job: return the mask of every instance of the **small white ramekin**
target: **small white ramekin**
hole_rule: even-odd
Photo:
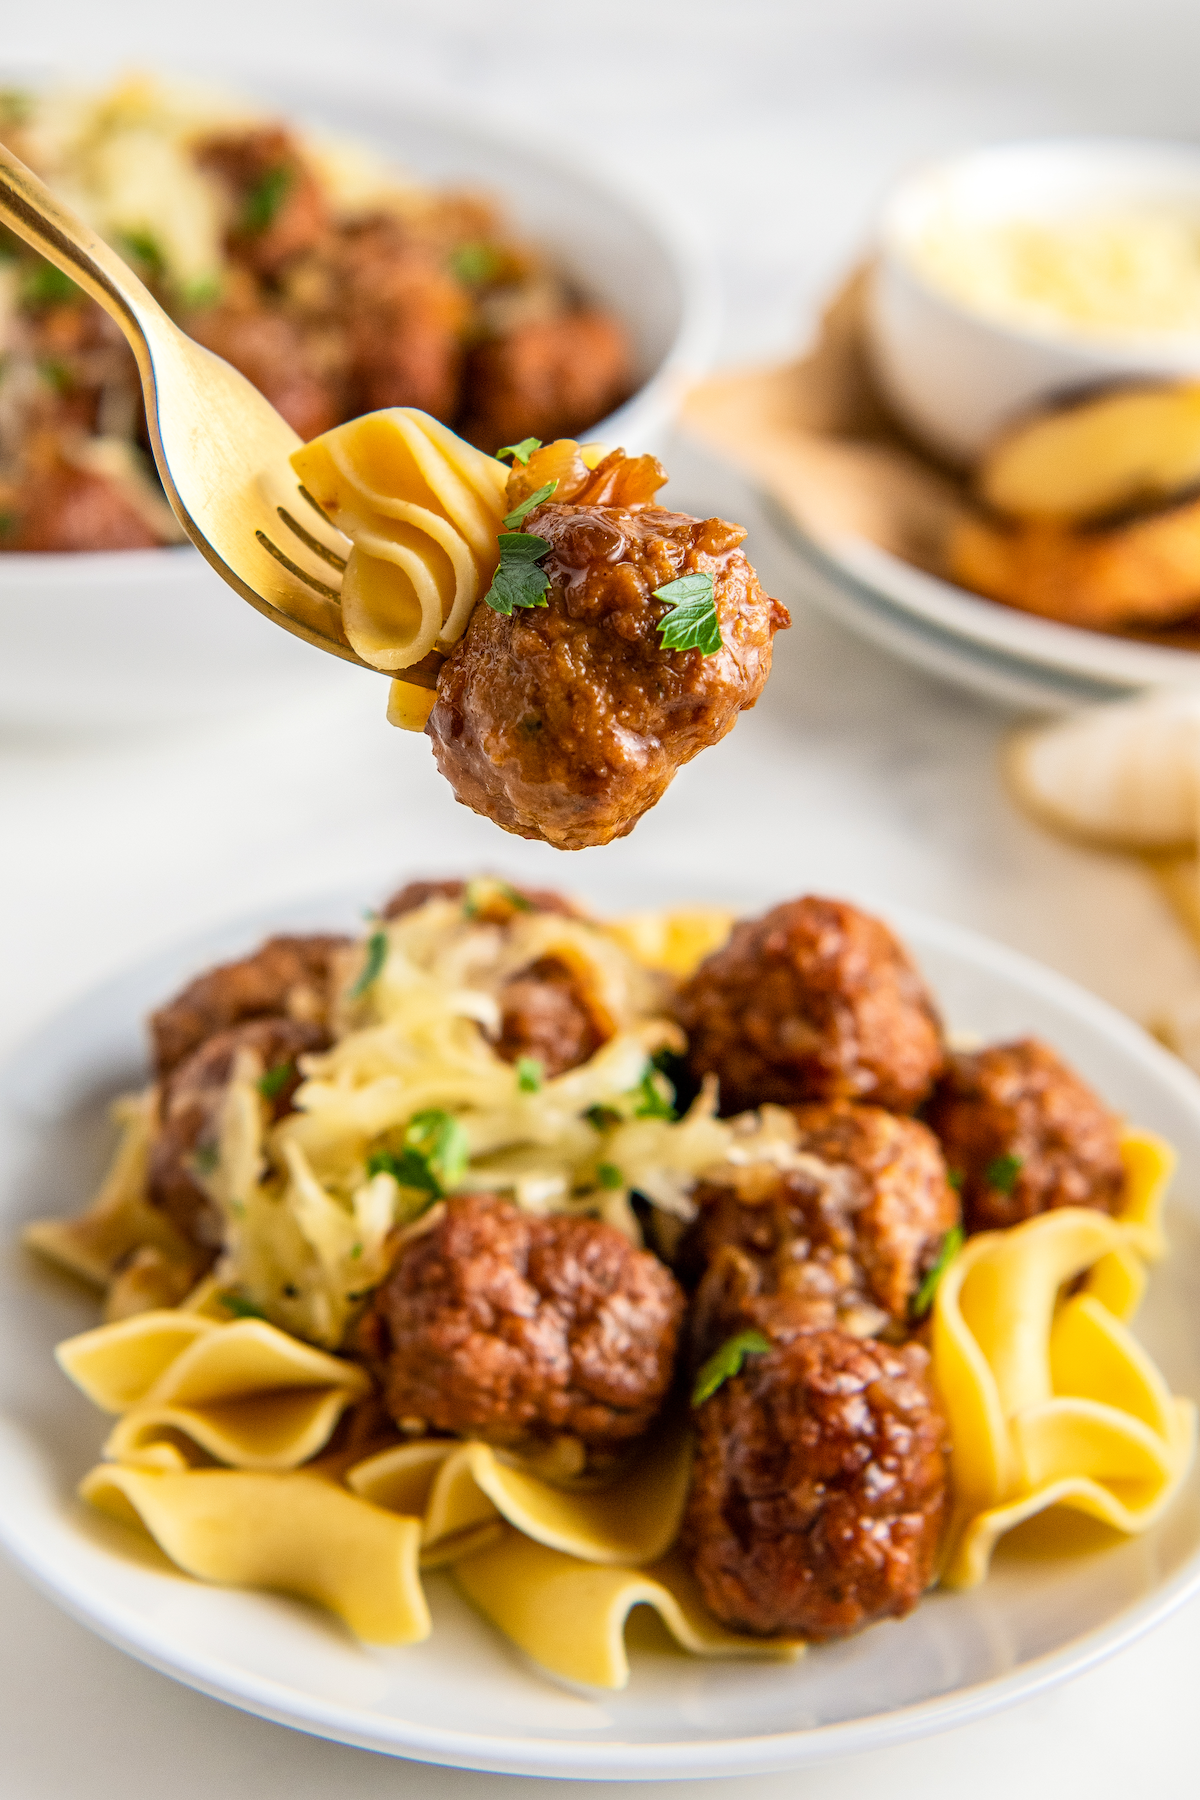
[[[1145,375],[1188,375],[1200,372],[1200,334],[1162,333],[1100,336],[1070,328],[1040,330],[988,316],[940,289],[921,270],[916,247],[933,221],[948,214],[972,225],[1022,220],[1043,223],[1095,212],[1126,212],[1142,206],[1185,208],[1200,222],[1200,145],[1115,138],[1073,138],[1019,143],[982,149],[922,168],[895,190],[882,215],[878,257],[869,291],[867,325],[872,360],[885,395],[901,422],[935,453],[958,464],[972,461],[1008,420],[1057,395],[1107,381]]]

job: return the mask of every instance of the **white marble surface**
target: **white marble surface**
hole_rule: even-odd
[[[1144,1019],[1200,984],[1200,961],[1137,868],[1048,839],[1013,811],[997,777],[996,753],[1012,717],[890,662],[805,610],[796,572],[735,480],[694,457],[675,459],[678,500],[747,517],[761,573],[797,613],[765,700],[722,747],[685,771],[663,803],[624,844],[569,859],[507,839],[452,804],[420,739],[401,738],[382,722],[382,685],[347,670],[318,714],[282,710],[216,727],[106,741],[0,735],[0,1051],[90,982],[152,949],[227,917],[320,889],[358,887],[368,903],[400,872],[488,865],[587,888],[602,872],[694,893],[857,889],[937,910],[1034,953]],[[803,0],[615,0],[586,12],[546,1],[444,0],[435,9],[385,0],[342,0],[335,13],[309,4],[172,8],[127,0],[100,9],[51,0],[5,23],[5,56],[15,62],[229,64],[402,85],[553,131],[674,204],[711,238],[726,288],[725,360],[770,357],[794,346],[822,289],[861,242],[879,191],[915,155],[991,136],[1078,128],[1186,132],[1192,128],[1200,13],[1186,4],[1016,0],[999,10],[948,0],[842,0],[837,9]],[[391,1793],[500,1798],[513,1783],[410,1766],[301,1737],[194,1696],[102,1645],[0,1566],[0,1797],[29,1800],[255,1793],[268,1800]],[[1194,1792],[1200,1605],[1193,1605],[1118,1659],[1025,1707],[937,1740],[753,1784],[755,1794],[839,1799],[884,1788],[897,1798],[964,1789],[991,1796]]]

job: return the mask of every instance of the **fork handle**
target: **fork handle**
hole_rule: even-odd
[[[144,381],[153,381],[146,329],[173,334],[178,330],[144,284],[112,248],[54,195],[39,178],[0,142],[0,220],[93,297],[114,318],[132,348]]]

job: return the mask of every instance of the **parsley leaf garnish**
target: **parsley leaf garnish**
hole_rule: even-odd
[[[264,1072],[257,1082],[258,1091],[266,1100],[274,1100],[284,1088],[295,1071],[294,1059],[277,1065]]]
[[[989,1187],[1005,1194],[1011,1194],[1014,1190],[1018,1176],[1023,1165],[1023,1158],[1013,1154],[1005,1154],[996,1158],[988,1164],[985,1173],[985,1179]]]
[[[543,1064],[537,1057],[520,1057],[516,1064],[517,1081],[519,1090],[526,1093],[537,1093],[543,1085]]]
[[[538,489],[515,507],[502,521],[509,531],[515,530],[522,525],[529,514],[551,496],[559,484],[556,477]],[[499,540],[503,546],[503,534]]]
[[[694,1408],[700,1406],[720,1388],[726,1380],[740,1373],[747,1355],[768,1353],[772,1346],[768,1339],[756,1329],[747,1329],[736,1334],[720,1346],[702,1365],[697,1375],[692,1392],[691,1403]]]
[[[944,1236],[935,1261],[924,1277],[911,1304],[910,1313],[914,1321],[923,1318],[930,1310],[939,1284],[946,1270],[962,1248],[964,1236],[961,1226],[955,1225]]]
[[[954,1168],[947,1168],[947,1181],[949,1186],[957,1192],[961,1192],[964,1182],[964,1171]]]
[[[267,170],[247,195],[242,209],[241,228],[248,233],[261,233],[272,224],[293,184],[293,171],[285,165],[278,165]]]
[[[75,383],[71,368],[62,360],[52,357],[46,357],[37,359],[38,372],[42,379],[60,395],[67,395],[73,390]]]
[[[197,1171],[203,1174],[211,1173],[215,1170],[219,1162],[219,1147],[215,1144],[200,1144],[193,1153],[192,1162]]]
[[[508,456],[513,458],[514,464],[519,463],[523,466],[527,465],[532,452],[542,447],[541,441],[533,437],[528,437],[517,444],[504,446],[495,453],[496,459],[500,460]]]
[[[386,932],[377,929],[368,940],[364,965],[357,979],[349,991],[349,998],[353,1000],[361,998],[377,979],[386,961],[388,950],[388,940]]]
[[[466,286],[481,286],[495,279],[505,264],[503,256],[493,245],[483,241],[470,241],[459,245],[452,253],[450,259],[450,268],[456,279]]]
[[[433,1198],[440,1198],[461,1180],[469,1162],[470,1148],[465,1129],[456,1117],[440,1109],[430,1109],[414,1115],[405,1128],[401,1152],[384,1149],[372,1153],[367,1159],[367,1173],[372,1177],[382,1172],[392,1175],[399,1185],[426,1192]]]
[[[652,1066],[647,1068],[637,1089],[633,1090],[637,1097],[634,1116],[640,1118],[659,1118],[672,1122],[678,1117],[674,1102],[674,1090],[668,1079]]]
[[[595,1130],[602,1132],[616,1125],[621,1123],[621,1114],[613,1108],[598,1104],[588,1108],[584,1115]]]
[[[600,1185],[607,1189],[617,1189],[624,1186],[624,1179],[620,1170],[616,1165],[609,1162],[603,1162],[597,1166],[597,1177]]]
[[[488,910],[490,905],[496,901],[502,902],[516,912],[530,912],[535,910],[532,902],[506,881],[492,877],[473,878],[466,884],[462,904],[463,916],[471,920]]]
[[[134,230],[119,234],[119,245],[126,256],[144,265],[153,275],[160,275],[165,267],[165,259],[157,240],[150,232],[143,230]]]
[[[19,523],[19,515],[8,511],[0,513],[0,537],[9,536]]]
[[[673,609],[655,626],[661,635],[661,648],[682,650],[698,648],[704,656],[713,654],[723,646],[716,610],[712,575],[705,573],[693,573],[679,578],[654,591],[654,597]]]
[[[258,1305],[233,1291],[224,1291],[218,1297],[223,1308],[236,1318],[253,1318],[266,1320],[267,1315]]]
[[[500,562],[484,601],[495,611],[506,616],[511,615],[515,607],[545,606],[549,579],[536,560],[551,550],[550,542],[533,534],[503,532],[498,535]]]

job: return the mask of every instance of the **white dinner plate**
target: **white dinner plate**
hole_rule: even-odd
[[[0,1539],[25,1570],[64,1607],[113,1643],[183,1682],[259,1715],[350,1744],[448,1765],[532,1776],[639,1778],[751,1774],[794,1767],[960,1725],[1078,1673],[1150,1628],[1200,1586],[1200,1471],[1150,1534],[1050,1557],[1001,1549],[991,1579],[972,1593],[930,1595],[914,1613],[787,1665],[702,1661],[653,1645],[634,1649],[631,1684],[620,1694],[568,1688],[543,1677],[468,1607],[445,1574],[429,1579],[434,1634],[420,1647],[363,1648],[330,1615],[278,1596],[205,1586],[172,1569],[143,1539],[78,1503],[74,1486],[97,1455],[107,1424],[55,1368],[53,1344],[95,1321],[94,1300],[17,1246],[21,1220],[80,1207],[112,1148],[104,1103],[143,1074],[141,1016],[183,979],[213,961],[252,946],[262,929],[353,926],[362,896],[247,922],[153,960],[95,991],[29,1040],[0,1080]],[[1200,1082],[1130,1022],[1061,977],[998,945],[923,915],[884,907],[931,979],[950,1027],[1000,1037],[1036,1031],[1060,1049],[1120,1112],[1172,1139],[1182,1155],[1167,1222],[1174,1253],[1155,1273],[1136,1329],[1176,1392],[1200,1397]],[[593,889],[592,900],[609,909],[704,897],[652,893]]]
[[[790,511],[768,494],[763,498],[773,521],[806,566],[806,595],[830,615],[904,659],[989,696],[1036,710],[1060,711],[1085,704],[1123,698],[1157,687],[1200,686],[1200,652],[1122,638],[1040,618],[975,594],[917,568],[864,538],[808,531]]]

